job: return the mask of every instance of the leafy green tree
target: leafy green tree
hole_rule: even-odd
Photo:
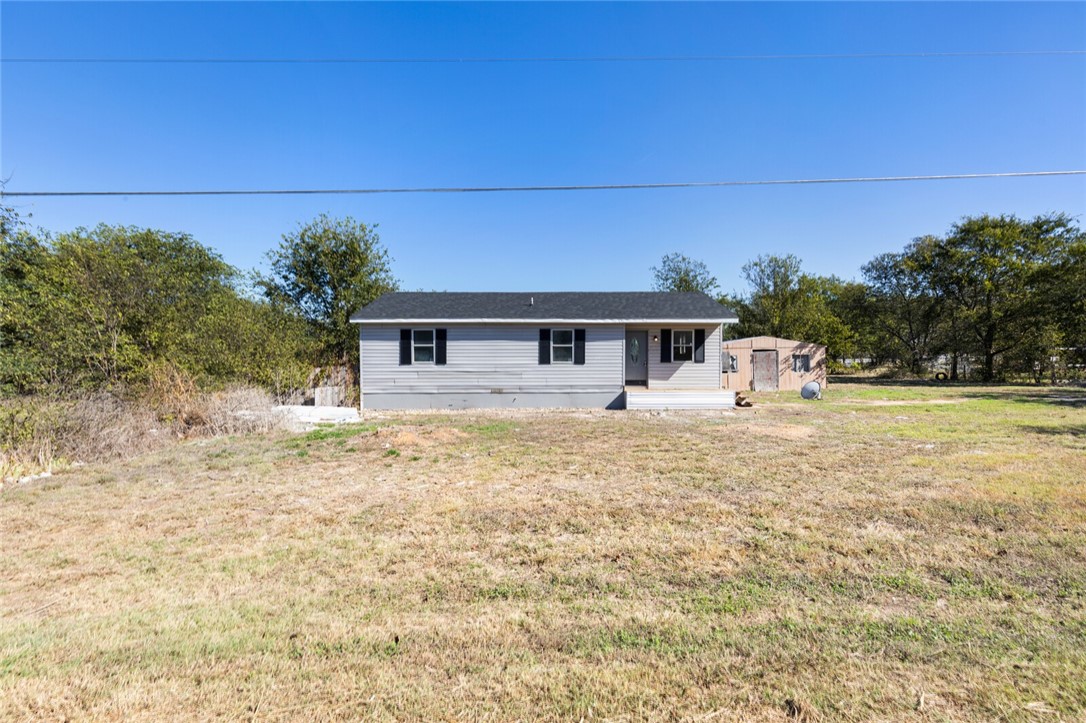
[[[25,228],[26,222],[16,210],[15,208],[0,204],[0,240],[5,241],[19,230]]]
[[[902,362],[915,374],[921,375],[938,347],[940,330],[944,324],[945,310],[943,300],[931,288],[930,276],[924,262],[926,249],[932,242],[931,236],[915,240],[903,253],[887,253],[879,255],[863,266],[862,271],[868,287],[870,303],[868,318],[873,319],[876,327],[885,336],[881,345],[884,355]]]
[[[763,335],[798,338],[799,328],[802,324],[800,307],[804,297],[811,290],[802,288],[803,278],[800,259],[793,255],[779,256],[766,254],[748,262],[741,269],[749,288],[748,294],[742,298],[740,320],[745,336]]]
[[[651,269],[654,276],[653,289],[659,291],[694,292],[701,292],[711,295],[720,288],[717,280],[709,271],[708,267],[702,262],[688,257],[680,253],[672,253],[662,257],[660,265]]]
[[[352,313],[386,293],[398,289],[398,283],[392,273],[390,255],[381,243],[375,226],[368,226],[349,217],[340,219],[322,215],[285,236],[278,248],[270,252],[271,274],[258,282],[268,299],[296,311],[310,324],[322,351],[329,359],[348,365],[352,374],[357,374],[358,348],[358,331],[348,322]]]
[[[319,355],[317,346],[304,319],[289,310],[264,300],[232,292],[219,295],[211,300],[206,313],[193,324],[196,335],[201,341],[198,351],[201,356],[200,373],[209,380],[242,382],[263,387],[282,397],[304,387]]]
[[[1031,341],[1052,316],[1062,314],[1057,302],[1063,285],[1061,276],[1067,273],[1064,261],[1082,238],[1082,233],[1065,214],[1048,214],[1026,221],[1010,215],[968,217],[953,226],[949,234],[932,248],[930,273],[934,290],[946,299],[969,338],[970,345],[982,359],[981,379],[992,382],[998,375],[997,361],[1003,355],[1012,354]]]
[[[53,239],[36,237],[24,231],[7,236],[0,252],[0,267],[4,283],[0,290],[0,322],[4,339],[0,354],[0,383],[6,391],[27,392],[43,386],[98,388],[147,383],[153,368],[167,364],[204,386],[236,381],[270,386],[277,377],[297,378],[313,356],[305,324],[287,310],[241,295],[239,273],[188,235],[145,229],[102,225],[92,230],[82,229]]]
[[[59,357],[74,356],[75,366],[85,366],[109,382],[141,380],[151,359],[170,358],[185,367],[196,367],[201,342],[191,322],[207,314],[214,299],[229,292],[234,270],[217,255],[186,234],[127,227],[101,225],[90,231],[83,229],[59,236],[53,244],[53,263],[48,281],[59,293],[51,300],[55,310],[65,314],[67,321],[57,326],[64,338],[56,340],[53,353]]]
[[[1086,233],[1081,232],[1069,242],[1068,247],[1057,267],[1052,302],[1052,319],[1058,334],[1060,343],[1053,355],[1060,358],[1060,363],[1073,369],[1086,369]]]
[[[885,358],[886,337],[876,324],[874,301],[866,283],[855,281],[846,281],[833,277],[829,277],[824,295],[831,314],[842,323],[847,330],[847,337],[834,348],[837,358],[865,358],[877,365]]]
[[[25,392],[33,386],[42,361],[28,343],[35,331],[31,316],[38,291],[34,283],[40,268],[47,263],[49,252],[45,243],[29,230],[21,217],[11,207],[0,207],[0,392]]]
[[[849,357],[855,357],[858,353],[859,336],[856,330],[854,313],[858,295],[862,293],[862,286],[853,282],[847,282],[835,276],[805,275],[805,286],[809,284],[812,289],[812,297],[807,302],[812,314],[806,329],[807,336],[827,346],[830,359],[843,359]]]
[[[1025,220],[1010,215],[965,217],[944,236],[923,236],[911,242],[902,253],[878,256],[864,267],[877,325],[888,334],[892,354],[918,373],[934,357],[946,355],[951,379],[957,379],[961,359],[981,359],[980,378],[988,382],[1008,373],[1028,374],[1038,379],[1046,368],[1052,370],[1052,359],[1076,354],[1083,345],[1085,307],[1083,262],[1086,238],[1065,214],[1048,214]]]
[[[832,358],[841,358],[852,353],[854,345],[853,332],[833,311],[831,306],[842,292],[845,283],[835,278],[822,278],[803,273],[799,258],[793,255],[777,256],[760,256],[744,265],[743,274],[749,285],[748,295],[740,297],[737,309],[740,321],[738,332],[741,336],[767,335],[824,344]]]

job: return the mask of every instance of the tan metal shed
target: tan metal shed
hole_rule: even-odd
[[[731,390],[780,391],[799,391],[807,382],[816,381],[825,387],[826,383],[826,346],[775,337],[761,336],[722,341],[722,388]]]

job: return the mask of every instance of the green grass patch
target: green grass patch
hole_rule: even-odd
[[[317,428],[304,433],[300,439],[305,442],[313,442],[329,440],[344,440],[364,434],[376,431],[380,425],[368,423],[353,423],[349,424],[319,424]]]
[[[494,438],[506,436],[513,432],[516,427],[515,423],[510,422],[501,421],[482,424],[470,424],[463,427],[463,431],[475,434],[485,438]]]
[[[522,600],[532,597],[531,590],[528,586],[522,583],[504,581],[497,584],[480,588],[476,591],[475,598],[481,601]]]

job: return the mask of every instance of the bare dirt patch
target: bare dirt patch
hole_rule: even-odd
[[[420,447],[428,448],[452,443],[469,438],[460,429],[417,425],[397,425],[377,429],[374,434],[378,441],[396,448],[408,449]]]
[[[811,427],[786,423],[776,424],[740,424],[729,428],[729,432],[741,434],[751,434],[779,439],[796,440],[805,440],[811,438],[816,431]]]

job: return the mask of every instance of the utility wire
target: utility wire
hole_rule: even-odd
[[[247,64],[304,64],[323,65],[346,64],[449,64],[550,63],[596,63],[703,62],[785,60],[886,59],[1037,56],[1086,56],[1086,50],[1072,50],[972,51],[882,53],[835,53],[667,56],[554,56],[532,57],[458,57],[384,58],[286,58],[264,57],[223,58],[189,57],[174,58],[30,57],[0,58],[0,63],[33,64]]]
[[[87,197],[120,196],[250,196],[273,195],[351,195],[374,194],[467,193],[622,190],[734,187],[745,186],[801,185],[983,179],[1086,175],[1086,170],[1050,171],[870,177],[768,180],[580,185],[450,187],[418,187],[339,189],[264,189],[242,190],[169,190],[147,191],[20,191],[10,192],[0,189],[0,198],[11,197]]]

